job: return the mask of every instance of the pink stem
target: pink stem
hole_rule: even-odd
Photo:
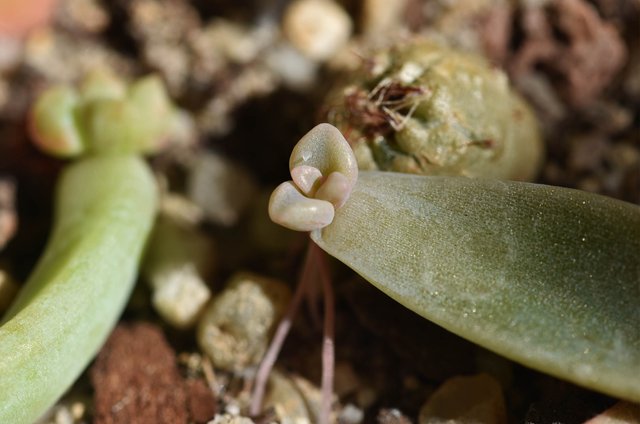
[[[257,416],[261,410],[264,397],[269,376],[290,329],[294,318],[301,302],[303,296],[306,290],[305,286],[309,280],[309,274],[311,267],[312,250],[313,243],[310,243],[308,247],[302,270],[297,287],[292,300],[285,315],[278,326],[268,349],[260,365],[256,375],[255,382],[250,408],[250,416]]]
[[[332,404],[334,372],[335,366],[334,335],[335,310],[333,289],[328,266],[324,252],[314,243],[310,241],[313,245],[322,282],[324,293],[324,330],[322,352],[322,376],[321,380],[322,400],[319,416],[319,424],[329,424]]]

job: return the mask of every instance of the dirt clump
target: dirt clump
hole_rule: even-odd
[[[150,323],[140,322],[139,323],[118,325],[99,354],[90,372],[91,381],[95,391],[95,424],[105,424],[128,423],[133,424],[160,423],[185,424],[190,421],[205,422],[215,414],[215,404],[212,393],[194,381],[185,382],[181,376],[177,366],[175,353],[166,340],[160,328]]]

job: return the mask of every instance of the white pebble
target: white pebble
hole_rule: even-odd
[[[339,422],[345,424],[360,424],[364,419],[364,412],[359,408],[354,405],[349,403],[349,404],[345,405],[341,412],[339,416]]]
[[[213,420],[212,420],[207,424],[251,424],[255,423],[250,419],[245,417],[236,416],[228,414],[222,415],[216,415]]]
[[[303,54],[289,43],[282,42],[277,44],[266,52],[265,57],[265,63],[269,70],[278,76],[284,85],[294,90],[301,91],[307,90],[316,82],[316,78],[318,63]]]
[[[225,226],[232,226],[238,221],[257,191],[256,185],[249,173],[243,168],[229,160],[215,153],[205,153],[198,158],[191,169],[188,182],[188,196],[195,204],[202,208],[206,218],[217,224]]]
[[[178,328],[187,328],[195,323],[211,295],[210,290],[201,278],[193,265],[187,265],[181,268],[175,268],[159,276],[151,283],[154,287],[152,302],[154,307],[167,322]]]
[[[297,0],[290,5],[285,12],[283,24],[283,31],[290,42],[305,55],[312,59],[321,61],[330,58],[340,50],[347,42],[352,30],[352,21],[344,9],[332,0]]]

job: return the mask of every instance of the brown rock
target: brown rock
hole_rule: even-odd
[[[212,392],[203,380],[190,379],[186,381],[187,400],[187,404],[191,421],[198,423],[207,423],[212,420],[216,413],[216,400]]]
[[[137,323],[130,325],[121,325],[116,328],[99,354],[90,372],[91,381],[95,391],[95,424],[112,424],[119,423],[136,424],[169,423],[173,424],[188,423],[187,397],[184,384],[179,374],[175,359],[175,353],[167,343],[162,332],[158,327],[148,323]]]

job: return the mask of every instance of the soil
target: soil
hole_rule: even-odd
[[[140,322],[131,324],[120,324],[114,331],[102,349],[90,371],[91,381],[95,391],[94,398],[94,424],[115,424],[120,423],[151,424],[160,422],[183,423],[191,422],[206,423],[215,415],[215,400],[212,393],[202,380],[184,379],[179,372],[175,352],[169,345],[160,327],[146,322]]]

